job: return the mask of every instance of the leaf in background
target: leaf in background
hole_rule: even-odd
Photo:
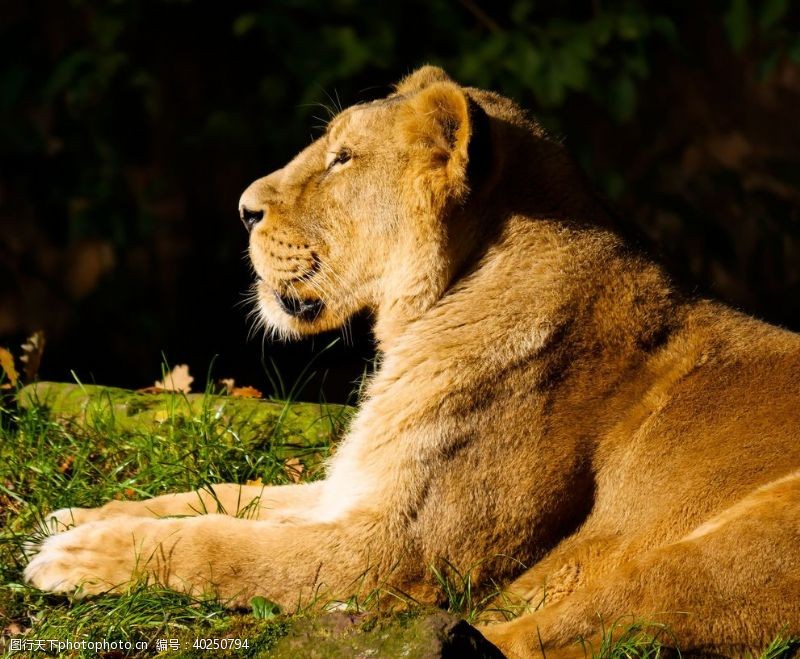
[[[171,372],[166,375],[163,381],[155,381],[154,386],[158,389],[169,391],[175,391],[185,393],[191,393],[191,384],[194,379],[189,373],[188,365],[182,364],[174,367]]]
[[[740,171],[744,170],[747,163],[747,159],[752,156],[754,150],[752,144],[749,142],[744,134],[738,131],[733,131],[724,135],[716,136],[709,138],[706,145],[709,153],[712,157],[726,167],[732,170]]]
[[[800,64],[800,40],[799,40],[789,47],[787,54],[789,60],[796,64]]]
[[[759,24],[762,30],[766,30],[781,20],[785,15],[789,8],[789,4],[788,0],[765,0],[761,8],[759,18]]]
[[[7,350],[3,348],[0,348],[0,366],[8,379],[11,387],[15,387],[18,381],[18,374],[15,367],[13,355]]]
[[[626,13],[621,13],[617,18],[616,30],[618,35],[622,40],[629,41],[634,41],[639,39],[642,35],[642,26],[641,21],[638,16]]]
[[[35,331],[21,347],[23,352],[19,360],[24,364],[24,378],[26,382],[32,382],[35,378],[38,372],[44,348],[46,343],[44,332],[40,331]]]
[[[659,15],[652,18],[651,22],[652,30],[664,37],[669,44],[676,47],[680,39],[677,26],[671,18],[663,15]]]
[[[43,89],[43,94],[46,99],[50,100],[55,96],[64,90],[69,88],[81,69],[84,69],[90,65],[92,57],[88,50],[80,50],[60,59],[60,60],[52,71],[46,84]]]
[[[254,479],[248,479],[245,484],[245,485],[250,486],[262,486],[263,484],[261,477],[260,476]]]
[[[637,98],[636,88],[630,76],[621,74],[609,84],[609,110],[616,121],[621,124],[629,120],[633,115],[636,108]]]
[[[748,41],[750,36],[750,12],[748,0],[732,0],[729,8],[724,17],[724,22],[728,37],[735,52],[741,52]]]
[[[775,71],[782,58],[783,54],[781,51],[776,49],[776,50],[770,53],[758,63],[757,72],[759,79],[763,81],[770,77]]]
[[[525,25],[528,21],[530,15],[534,9],[534,2],[531,0],[517,0],[512,6],[509,11],[509,16],[516,25]]]
[[[76,300],[84,298],[94,291],[104,276],[115,268],[116,260],[112,244],[108,241],[92,239],[83,239],[70,246],[66,255],[65,271],[63,277],[65,287],[71,296]],[[74,200],[79,202],[84,200]]]
[[[242,36],[251,31],[256,25],[258,21],[258,16],[253,13],[245,13],[236,18],[232,27],[233,32],[237,37]]]

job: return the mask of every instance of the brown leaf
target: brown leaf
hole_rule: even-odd
[[[11,386],[12,387],[16,386],[19,377],[15,367],[13,355],[7,350],[3,348],[0,348],[0,366],[8,379]]]
[[[230,393],[233,397],[252,398],[262,398],[263,396],[262,392],[250,386],[244,387],[234,387]]]
[[[97,288],[103,276],[115,267],[115,257],[112,245],[108,242],[97,240],[83,240],[71,246],[66,254],[65,270],[63,280],[66,289],[74,299],[82,299]]]
[[[742,169],[748,157],[752,155],[753,148],[744,135],[738,132],[732,132],[722,135],[718,135],[713,137],[708,140],[707,146],[710,153],[716,160],[729,169],[738,170]]]
[[[24,364],[24,377],[26,382],[32,382],[38,372],[45,344],[45,337],[44,332],[39,330],[33,333],[21,347],[23,352],[19,360]]]
[[[58,471],[63,474],[70,470],[75,460],[75,455],[70,455],[58,466]]]
[[[294,457],[287,459],[284,465],[287,475],[294,483],[299,483],[301,480],[302,474],[304,470],[304,465],[298,458]]]
[[[12,636],[21,635],[27,633],[29,630],[29,628],[23,627],[19,622],[11,621],[3,630],[3,635]]]
[[[20,504],[14,499],[4,494],[0,494],[0,510],[7,512],[5,513],[16,514],[20,512]],[[9,490],[13,489],[10,482],[7,482],[6,485]],[[3,613],[2,609],[0,609],[0,617],[2,617]]]
[[[194,379],[189,373],[188,365],[182,364],[174,367],[171,372],[166,375],[163,382],[159,381],[154,382],[154,386],[163,390],[172,391],[177,391],[185,393],[191,392],[191,384]]]

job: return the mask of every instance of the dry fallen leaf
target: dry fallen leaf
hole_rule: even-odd
[[[261,477],[257,477],[259,478],[248,480],[246,481],[246,485],[249,486],[262,486],[263,484]]]
[[[15,367],[13,355],[7,350],[3,348],[0,348],[0,366],[8,379],[11,386],[12,387],[16,386],[18,379],[18,374]]]
[[[710,154],[719,162],[730,169],[737,170],[741,170],[745,163],[748,157],[752,155],[753,149],[752,145],[748,142],[744,135],[738,132],[734,132],[715,136],[708,140],[707,145]]]
[[[235,380],[232,378],[223,378],[218,381],[218,386],[224,388],[226,394],[230,395],[235,388]]]
[[[23,352],[19,360],[24,364],[24,374],[25,382],[32,382],[36,376],[38,372],[45,344],[45,334],[41,331],[35,331],[21,347]]]
[[[284,467],[288,476],[294,483],[298,483],[301,481],[301,477],[304,470],[304,465],[298,458],[294,457],[289,459],[284,463]]]
[[[19,622],[10,622],[3,630],[3,635],[14,636],[25,634],[30,629],[23,627]]]
[[[188,365],[182,364],[174,367],[171,372],[166,375],[163,381],[155,381],[154,386],[159,389],[169,391],[177,391],[185,393],[191,392],[191,384],[194,379],[189,373]]]
[[[20,504],[14,499],[4,494],[0,494],[0,510],[4,510],[8,513],[18,513],[20,510]],[[5,486],[9,491],[13,490],[12,484],[8,481]],[[0,609],[0,617],[4,613]]]
[[[75,459],[75,455],[68,455],[64,460],[58,468],[58,471],[62,474],[64,474],[71,469]]]
[[[231,390],[230,394],[234,397],[251,398],[262,398],[263,396],[262,392],[250,386],[244,387],[235,387]]]

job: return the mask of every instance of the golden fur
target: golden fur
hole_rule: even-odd
[[[139,502],[112,502],[99,509],[59,511],[52,516],[55,529],[25,570],[28,581],[48,591],[95,593],[124,589],[136,576],[154,578],[176,589],[196,593],[211,590],[235,607],[260,594],[287,607],[316,594],[344,598],[355,590],[384,584],[426,601],[438,597],[429,567],[449,560],[481,583],[512,580],[503,601],[528,613],[482,629],[509,657],[574,654],[576,636],[596,640],[601,627],[628,615],[669,625],[683,651],[735,654],[758,650],[778,633],[800,634],[800,337],[717,304],[681,295],[658,266],[626,247],[560,146],[509,100],[485,91],[459,87],[440,70],[426,66],[402,81],[388,99],[347,109],[332,121],[326,133],[282,169],[248,186],[239,206],[248,225],[262,318],[269,329],[289,337],[341,326],[359,309],[372,309],[381,357],[359,412],[321,482],[262,489],[233,485]],[[230,513],[254,501],[258,519],[196,513],[202,508],[218,510]]]

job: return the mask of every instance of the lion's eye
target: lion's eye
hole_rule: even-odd
[[[328,165],[328,169],[330,169],[337,165],[343,164],[347,162],[351,159],[352,155],[351,151],[347,148],[343,148],[336,152],[334,157]]]

